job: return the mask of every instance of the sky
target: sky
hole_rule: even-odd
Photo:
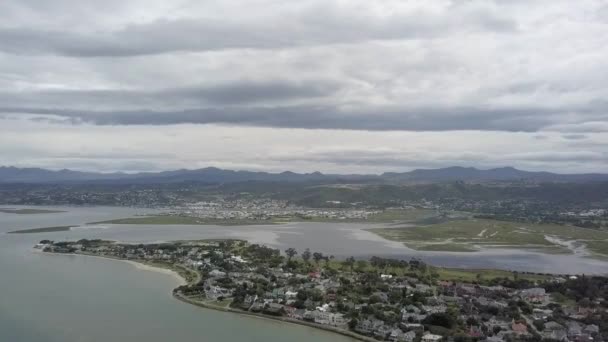
[[[608,2],[599,0],[476,1],[346,0],[279,1],[275,0],[165,0],[4,0],[0,2],[0,165],[93,171],[153,171],[214,166],[231,169],[340,173],[373,173],[453,166],[493,167],[512,166],[527,170],[545,170],[561,173],[608,172]]]

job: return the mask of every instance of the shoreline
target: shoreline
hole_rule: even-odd
[[[358,334],[355,332],[331,326],[291,318],[282,316],[274,316],[231,308],[232,307],[222,307],[213,305],[203,302],[190,299],[180,294],[173,293],[174,298],[185,303],[203,308],[223,312],[227,312],[251,317],[261,319],[265,319],[283,323],[295,324],[330,332],[355,339],[360,341],[369,342],[378,342],[374,338]]]
[[[361,341],[368,342],[378,341],[373,338],[358,334],[352,331],[305,321],[286,317],[278,317],[257,313],[235,309],[228,307],[221,307],[190,299],[174,292],[172,288],[171,293],[172,297],[184,303],[206,309],[237,314],[259,319],[266,319],[281,323],[296,324],[338,334]],[[140,270],[160,273],[173,276],[179,282],[179,286],[190,284],[180,273],[174,270],[133,260],[128,260],[114,257],[80,253],[62,253],[44,252],[40,251],[40,253],[55,255],[60,255],[83,256],[108,260],[119,261],[129,264]]]
[[[164,268],[159,266],[152,265],[132,260],[122,259],[114,257],[80,253],[58,253],[38,251],[46,255],[58,255],[81,256],[110,260],[123,262],[131,265],[139,270],[145,271],[149,271],[163,274],[172,276],[176,280],[178,281],[178,286],[185,285],[189,285],[186,279],[176,271],[168,268]]]
[[[181,276],[178,272],[167,268],[163,268],[158,266],[154,266],[138,262],[131,260],[127,260],[117,259],[115,260],[120,260],[128,263],[132,265],[139,270],[148,271],[169,275],[170,275],[174,278],[179,282],[179,286],[184,285],[188,285],[187,280]]]

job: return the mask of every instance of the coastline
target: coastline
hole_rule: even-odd
[[[266,319],[284,323],[296,324],[335,333],[361,341],[370,342],[377,342],[378,340],[370,337],[358,334],[349,330],[346,330],[335,327],[302,320],[299,320],[287,317],[282,317],[267,315],[260,313],[235,309],[228,307],[221,307],[190,299],[174,292],[173,296],[177,299],[185,303],[207,309],[238,314],[261,319]]]
[[[190,299],[179,294],[171,290],[171,293],[174,298],[184,303],[192,305],[206,309],[243,315],[254,318],[272,320],[278,322],[292,324],[296,324],[338,334],[361,341],[368,342],[378,341],[370,337],[358,334],[352,331],[305,321],[286,317],[278,317],[247,311],[239,310],[228,307],[221,307]],[[180,273],[172,269],[166,268],[156,265],[152,265],[137,261],[118,258],[115,257],[81,253],[62,253],[44,252],[40,251],[40,253],[55,255],[62,255],[83,256],[123,262],[131,265],[140,270],[156,272],[173,276],[179,282],[178,286],[191,284]]]
[[[170,275],[174,277],[179,283],[179,285],[188,285],[187,280],[183,277],[176,271],[167,268],[163,268],[158,266],[154,266],[130,260],[114,259],[117,260],[123,261],[132,265],[136,268],[140,270],[149,271]]]
[[[140,270],[149,271],[160,273],[172,276],[176,280],[178,281],[178,286],[184,285],[188,285],[187,280],[178,272],[172,269],[164,268],[160,266],[147,264],[142,262],[138,262],[133,260],[129,260],[117,258],[109,256],[104,256],[91,254],[79,253],[60,253],[44,252],[40,251],[40,253],[51,255],[59,255],[82,256],[110,260],[118,261],[126,263],[131,265],[136,268]]]

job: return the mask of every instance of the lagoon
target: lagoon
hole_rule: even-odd
[[[346,337],[302,326],[204,309],[183,303],[174,299],[169,292],[180,282],[171,275],[143,270],[124,262],[88,257],[64,255],[49,255],[32,250],[32,244],[49,234],[30,234],[16,235],[0,234],[0,341],[23,342],[86,342],[119,341],[150,342],[183,341],[256,341],[261,342],[284,341],[353,341]],[[19,218],[0,216],[0,230],[7,231],[12,229],[46,225],[51,220],[56,224],[79,224],[89,220],[90,209],[75,208],[68,214],[57,213],[55,217],[23,217]],[[93,217],[109,216],[120,217],[126,213],[125,209],[98,208]],[[54,237],[72,237],[65,232]]]

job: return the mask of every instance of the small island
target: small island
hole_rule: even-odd
[[[24,209],[6,208],[0,208],[0,213],[18,214],[23,215],[44,214],[57,213],[61,213],[66,211],[58,210],[36,209],[28,208]]]
[[[269,219],[242,219],[220,218],[197,217],[182,215],[166,215],[160,214],[158,215],[153,215],[137,217],[124,218],[102,221],[87,223],[90,224],[112,224],[135,225],[212,225],[227,226],[250,225],[266,225],[279,223],[278,221]]]
[[[48,227],[36,228],[17,230],[7,232],[7,234],[25,234],[44,233],[56,232],[65,231],[69,231],[71,230],[71,226],[54,226],[52,227]]]
[[[352,257],[342,260],[307,249],[299,252],[290,247],[284,251],[239,240],[210,240],[180,241],[151,244],[124,244],[111,241],[82,239],[77,241],[59,241],[42,240],[36,247],[46,252],[90,255],[132,261],[176,271],[187,283],[172,290],[176,299],[195,305],[212,309],[265,317],[327,330],[365,341],[381,340],[414,342],[482,340],[497,341],[529,340],[536,341],[543,339],[564,341],[567,337],[577,341],[608,339],[608,278],[597,276],[553,275],[491,270],[446,269],[429,265],[418,259],[402,260],[373,257],[368,260],[358,260]]]

